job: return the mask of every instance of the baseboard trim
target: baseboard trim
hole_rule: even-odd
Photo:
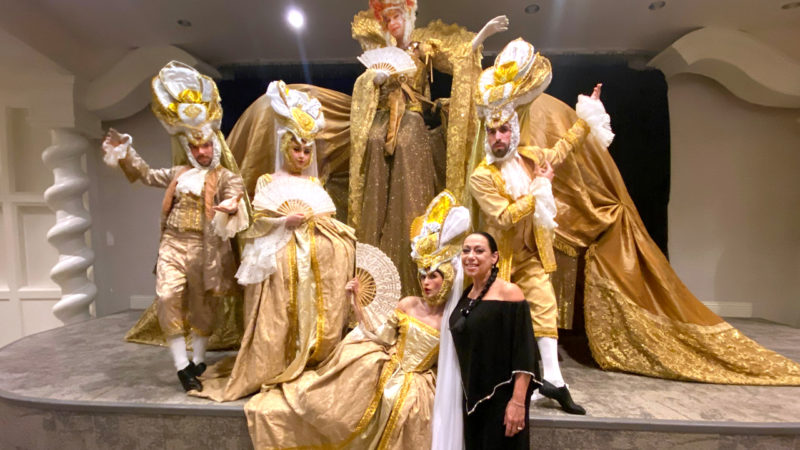
[[[130,298],[130,309],[137,310],[142,310],[146,309],[153,303],[155,296],[153,295],[131,295]]]
[[[728,302],[706,301],[702,303],[718,315],[724,317],[747,318],[753,318],[753,305],[749,302]]]

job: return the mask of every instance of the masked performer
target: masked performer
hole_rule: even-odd
[[[503,16],[493,19],[476,35],[456,26],[435,21],[424,28],[414,28],[417,0],[371,0],[370,11],[363,11],[354,18],[352,33],[366,51],[361,61],[369,65],[368,59],[376,63],[357,79],[354,87],[351,114],[351,141],[348,221],[356,228],[359,241],[377,246],[397,264],[405,293],[416,292],[415,268],[407,252],[409,243],[407,233],[412,220],[423,212],[427,204],[440,189],[446,160],[446,187],[460,198],[466,174],[467,137],[474,134],[476,120],[471,99],[477,76],[480,72],[480,46],[487,37],[507,28],[508,20]],[[433,68],[453,75],[453,79],[445,139],[439,129],[430,130],[422,117],[431,110],[430,85]],[[377,68],[386,62],[406,69],[392,73]]]
[[[352,229],[332,218],[336,208],[316,177],[314,138],[326,123],[318,101],[301,92],[288,89],[282,81],[273,81],[266,90],[277,121],[277,172],[259,177],[253,202],[254,218],[252,226],[240,235],[247,240],[236,277],[245,287],[245,330],[240,349],[230,373],[230,360],[210,368],[205,390],[200,395],[219,401],[234,400],[257,391],[264,385],[294,380],[307,366],[315,366],[326,358],[341,339],[350,311],[344,287],[354,272],[354,238]]]
[[[557,313],[556,300],[549,273],[555,270],[555,260],[552,246],[556,211],[548,175],[552,176],[550,165],[558,164],[573,150],[582,144],[590,132],[609,143],[613,137],[609,125],[610,121],[599,99],[599,84],[591,97],[581,96],[577,107],[580,118],[552,148],[535,147],[520,141],[520,119],[518,111],[523,111],[547,86],[551,79],[551,68],[548,60],[534,51],[534,46],[518,38],[508,44],[496,58],[495,65],[484,71],[480,78],[477,99],[479,110],[485,126],[485,158],[470,176],[470,191],[479,206],[488,231],[499,240],[499,278],[519,284],[529,303],[536,337],[543,364],[543,384],[541,394],[558,400],[564,410],[576,414],[584,414],[585,410],[573,402],[559,368],[557,354]]]
[[[423,292],[423,297],[406,297],[397,304],[397,308],[376,331],[368,324],[373,321],[362,312],[360,325],[349,334],[327,362],[315,371],[306,372],[296,380],[265,391],[253,397],[244,407],[255,448],[321,447],[363,449],[388,448],[421,449],[431,446],[431,412],[433,408],[435,376],[432,369],[436,362],[439,343],[439,328],[446,301],[457,301],[461,291],[462,277],[459,261],[460,244],[469,227],[469,214],[465,208],[456,206],[455,197],[446,191],[436,197],[412,230],[413,256],[419,267],[419,282]]]
[[[184,150],[187,163],[163,169],[151,169],[132,147],[132,137],[110,130],[103,143],[105,163],[113,166],[118,164],[131,182],[141,180],[145,185],[167,188],[162,207],[161,234],[156,271],[156,283],[158,322],[170,349],[180,382],[185,390],[202,390],[202,385],[196,377],[205,369],[205,349],[215,323],[215,314],[220,296],[230,293],[234,287],[233,276],[235,269],[231,246],[228,239],[247,227],[248,217],[243,195],[243,183],[241,177],[221,165],[220,160],[226,149],[219,127],[222,113],[218,91],[214,81],[180,62],[173,61],[166,65],[153,80],[153,112],[172,137],[173,143]],[[184,336],[191,332],[193,345],[193,361],[188,360]]]

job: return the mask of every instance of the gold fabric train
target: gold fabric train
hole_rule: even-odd
[[[783,384],[800,385],[800,364],[764,348],[746,337],[702,304],[679,279],[660,250],[649,236],[610,154],[590,139],[582,150],[574,153],[557,169],[553,187],[558,206],[559,238],[576,247],[587,248],[584,295],[585,325],[593,357],[603,369],[625,371],[662,378],[716,383],[772,385]],[[528,125],[522,132],[532,142],[545,146],[551,145],[567,131],[577,118],[574,111],[562,102],[548,95],[543,95],[530,106]]]

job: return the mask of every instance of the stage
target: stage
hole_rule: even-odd
[[[242,407],[245,400],[222,404],[187,396],[180,388],[169,354],[164,348],[123,342],[122,338],[142,311],[130,311],[29,336],[0,349],[0,448],[63,449],[126,448],[209,448],[230,449],[251,447]],[[599,370],[587,355],[581,338],[565,336],[561,341],[562,370],[576,401],[588,410],[587,416],[571,416],[561,412],[553,401],[544,400],[531,410],[532,448],[583,448],[800,449],[800,387],[771,387],[715,385],[671,381]],[[757,342],[792,359],[800,361],[800,330],[757,319],[730,319],[731,323]],[[225,353],[211,352],[210,363],[222,357]]]

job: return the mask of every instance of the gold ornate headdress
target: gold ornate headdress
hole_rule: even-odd
[[[214,144],[214,156],[209,168],[217,167],[220,160],[222,144],[218,138],[222,113],[219,93],[216,85],[211,78],[200,73],[195,69],[179,61],[171,61],[160,70],[151,83],[153,97],[151,108],[154,114],[170,135],[176,137],[193,167],[200,167],[191,154],[190,145],[198,146],[210,141]]]
[[[430,202],[424,215],[417,217],[412,223],[410,232],[412,249],[411,256],[417,265],[419,272],[423,275],[438,270],[444,279],[442,287],[438,293],[432,298],[423,298],[427,302],[434,305],[442,304],[451,289],[455,274],[453,262],[459,256],[463,239],[469,230],[470,222],[468,210],[458,204],[455,196],[449,190],[444,190]]]
[[[222,116],[222,110],[217,86],[211,78],[200,73],[195,69],[179,61],[171,61],[161,69],[152,81],[153,100],[151,106],[152,111],[168,132],[172,135],[181,134],[185,136],[190,143],[197,145],[207,142],[212,133],[219,130]]]
[[[476,102],[479,116],[490,126],[498,126],[510,120],[514,112],[530,103],[547,88],[552,78],[552,70],[549,60],[535,51],[533,45],[519,38],[508,43],[496,57],[494,65],[484,70],[479,78]]]
[[[317,135],[326,124],[319,100],[310,96],[305,92],[289,89],[283,81],[279,80],[270,83],[266,93],[270,100],[272,109],[275,113],[276,123],[276,142],[279,146],[278,153],[289,159],[287,133],[294,137],[298,142],[312,148],[311,158],[309,164],[315,164],[315,147],[314,142]],[[276,169],[281,167],[280,163],[276,165]]]

